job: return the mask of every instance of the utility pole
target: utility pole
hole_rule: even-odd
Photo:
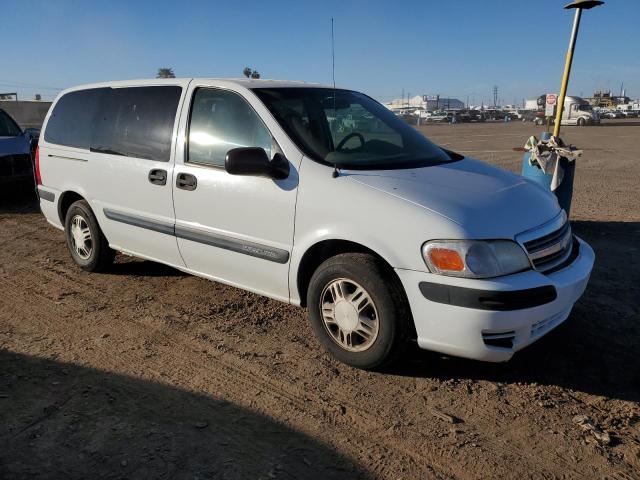
[[[497,105],[498,101],[498,87],[497,85],[493,87],[493,108],[495,109]]]

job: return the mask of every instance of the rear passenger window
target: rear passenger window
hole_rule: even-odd
[[[207,88],[200,88],[195,91],[192,106],[189,128],[188,161],[190,162],[220,166],[224,165],[227,152],[231,149],[241,147],[262,147],[271,158],[271,134],[252,107],[240,95],[230,91]]]
[[[154,86],[152,87],[111,88],[97,119],[92,147],[110,152],[127,156],[169,162],[173,129],[182,87],[174,86]]]
[[[108,88],[99,88],[70,92],[61,97],[56,104],[49,118],[44,135],[46,142],[61,145],[87,149],[91,146],[91,142],[95,120],[103,98],[109,90]]]
[[[169,162],[173,129],[182,88],[177,86],[155,86],[150,87],[102,88],[77,91],[66,94],[57,102],[45,130],[45,139],[48,143],[87,149],[91,148],[125,156]]]

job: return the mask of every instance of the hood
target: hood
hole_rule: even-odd
[[[30,147],[28,142],[24,135],[12,137],[0,136],[0,156],[8,155],[25,154],[30,152]]]
[[[460,161],[434,166],[411,169],[364,171],[351,170],[347,172],[350,178],[359,183],[427,209],[449,219],[458,224],[473,238],[486,239],[513,238],[517,234],[542,224],[556,216],[561,211],[555,196],[538,185],[515,174],[479,161],[466,158]]]

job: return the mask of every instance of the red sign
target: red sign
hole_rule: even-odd
[[[555,94],[546,94],[546,98],[545,115],[547,117],[553,117],[555,114],[555,107],[557,103],[557,95]]]

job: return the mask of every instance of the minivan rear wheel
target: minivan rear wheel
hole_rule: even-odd
[[[312,329],[325,348],[338,360],[354,367],[369,370],[387,367],[399,358],[407,339],[411,316],[403,290],[392,270],[380,260],[372,255],[360,253],[349,253],[334,256],[320,265],[311,278],[307,295],[307,303]]]
[[[88,203],[84,200],[75,201],[69,208],[65,218],[65,230],[68,249],[74,262],[83,269],[92,272],[104,271],[114,261],[115,251],[110,248],[107,240],[99,227],[97,220]]]

